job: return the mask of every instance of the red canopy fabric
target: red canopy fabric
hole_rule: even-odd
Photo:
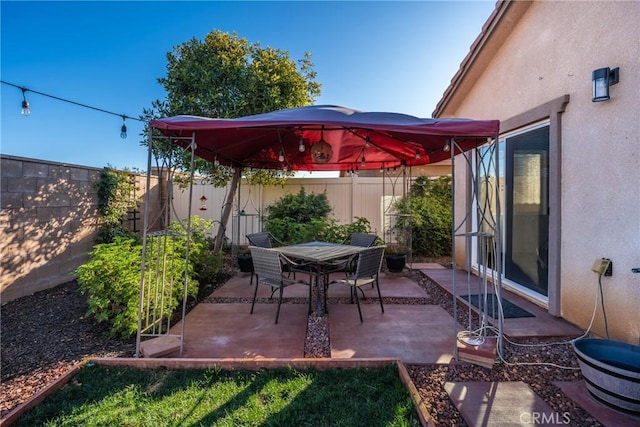
[[[324,105],[296,108],[233,119],[218,119],[190,116],[176,116],[151,121],[150,126],[160,131],[163,135],[176,138],[175,143],[187,148],[190,141],[183,138],[195,135],[196,155],[208,161],[230,166],[263,169],[281,169],[317,171],[329,171],[388,168],[402,165],[413,166],[428,164],[449,158],[452,154],[442,149],[450,139],[454,137],[456,151],[466,151],[484,143],[488,137],[496,137],[499,132],[499,120],[441,119],[425,119],[397,113],[379,112],[363,112],[344,107]],[[311,154],[314,146],[320,143],[321,138],[331,146],[331,155],[326,162],[318,162]],[[304,151],[300,150],[302,140]]]

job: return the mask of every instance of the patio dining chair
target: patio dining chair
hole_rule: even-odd
[[[346,240],[345,243],[354,246],[368,247],[372,247],[375,243],[378,238],[377,234],[363,233],[351,233],[347,242]]]
[[[376,286],[382,312],[384,313],[384,308],[379,285],[379,275],[384,255],[385,246],[375,246],[364,250],[353,256],[352,258],[356,259],[355,264],[355,270],[352,272],[346,271],[344,279],[329,282],[325,282],[324,302],[326,311],[326,302],[328,287],[337,284],[344,284],[350,286],[351,303],[355,297],[358,310],[360,321],[363,322],[360,304],[357,290],[363,286],[371,283]]]
[[[251,314],[253,314],[258,288],[260,284],[269,285],[272,290],[270,298],[272,298],[275,292],[279,291],[278,303],[275,323],[278,324],[281,303],[282,301],[284,288],[288,286],[300,283],[305,284],[309,286],[309,305],[308,314],[311,314],[311,305],[312,291],[311,280],[307,282],[290,278],[283,269],[284,260],[290,264],[297,264],[292,261],[276,250],[269,248],[263,248],[250,245],[250,249],[257,280],[251,308]]]
[[[246,238],[250,246],[253,246],[265,248],[272,248],[277,246],[281,246],[284,244],[269,232],[259,232],[245,235]],[[250,286],[253,284],[253,279],[255,275],[255,268],[251,273]],[[290,272],[289,267],[285,266],[285,271]]]
[[[357,257],[351,257],[349,258],[335,261],[332,263],[325,266],[325,281],[328,281],[330,273],[341,272],[351,272],[355,271]],[[351,233],[349,237],[344,240],[343,244],[347,244],[352,246],[371,247],[374,245],[378,238],[377,234],[363,233]]]

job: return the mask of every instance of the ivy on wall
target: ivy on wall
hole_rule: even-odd
[[[96,243],[108,243],[113,241],[116,236],[124,236],[131,237],[135,234],[126,229],[122,224],[122,220],[129,210],[137,207],[139,201],[136,195],[136,186],[135,177],[129,170],[119,170],[109,167],[104,167],[100,174],[100,179],[94,183],[98,197],[98,208],[101,218],[102,223],[98,231],[96,238]]]

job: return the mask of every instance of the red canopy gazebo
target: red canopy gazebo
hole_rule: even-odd
[[[159,132],[173,143],[191,151],[192,158],[199,157],[213,163],[233,167],[235,171],[228,200],[232,200],[240,181],[242,170],[246,168],[306,171],[349,171],[417,166],[430,164],[453,158],[456,154],[466,153],[489,142],[497,156],[497,140],[500,124],[499,120],[474,120],[458,118],[442,119],[419,118],[404,114],[384,112],[364,112],[340,106],[322,105],[288,109],[233,119],[222,119],[188,116],[176,116],[153,120],[149,124],[149,166],[150,170],[154,130]],[[471,231],[475,225],[466,228],[461,224],[454,227],[454,236],[460,229],[466,237],[475,238],[484,233]],[[496,221],[495,243],[500,254],[499,225]],[[222,217],[228,219],[232,204],[226,203]],[[143,261],[140,311],[144,292],[144,265]],[[145,224],[143,240],[146,241],[148,209],[145,209]],[[473,216],[466,213],[462,222],[470,222]],[[143,327],[138,325],[138,348]],[[500,292],[500,275],[497,276],[498,292]],[[454,302],[456,297],[454,261]],[[466,164],[470,168],[474,161],[467,159]],[[183,330],[180,339],[180,348],[182,349]],[[215,241],[222,242],[222,234]],[[457,321],[454,332],[457,337]],[[455,254],[455,237],[453,250]]]
[[[454,146],[455,154],[473,148],[499,133],[499,120],[441,119],[425,119],[397,113],[379,112],[363,112],[344,107],[326,105],[296,108],[232,119],[218,119],[190,116],[176,116],[151,121],[149,125],[185,148],[189,146],[191,137],[196,142],[195,155],[211,162],[234,167],[265,169],[282,169],[316,171],[341,171],[358,169],[378,169],[403,165],[410,166],[424,165],[444,160],[452,156],[448,149]]]

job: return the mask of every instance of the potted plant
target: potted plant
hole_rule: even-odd
[[[386,246],[385,253],[385,259],[388,272],[397,273],[402,272],[406,264],[407,256],[407,250],[403,245],[399,244],[390,244]]]
[[[253,272],[254,269],[251,254],[248,248],[240,248],[238,252],[237,258],[238,266],[241,272]]]

